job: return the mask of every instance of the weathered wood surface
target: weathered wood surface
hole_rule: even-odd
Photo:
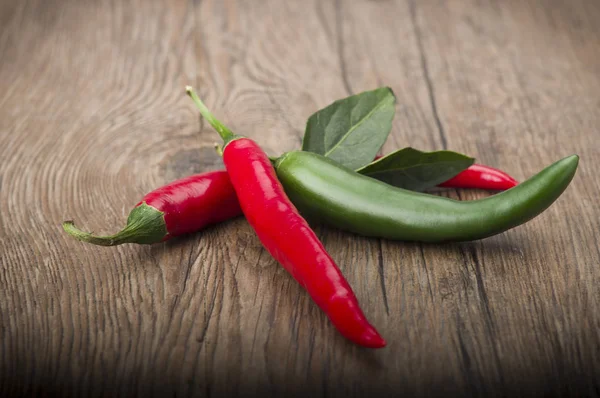
[[[594,1],[280,1],[159,1],[3,0],[0,9],[0,395],[180,396],[287,395],[294,393],[351,397],[374,393],[424,395],[506,396],[525,395],[587,396],[600,394],[600,218],[599,139],[600,111],[600,2]],[[424,150],[448,148],[473,155],[481,162],[504,168],[522,180],[563,156],[578,152],[582,160],[577,176],[562,198],[539,218],[499,236],[466,244],[424,245],[366,239],[328,229],[317,231],[353,286],[369,317],[390,343],[376,352],[362,350],[344,341],[294,281],[266,253],[243,218],[162,245],[101,248],[81,244],[62,233],[60,222],[72,218],[82,227],[110,233],[123,223],[129,210],[145,192],[178,177],[221,166],[211,146],[218,136],[201,120],[182,88],[194,83],[214,112],[234,129],[259,141],[273,154],[299,147],[306,117],[333,100],[382,85],[391,85],[398,98],[397,114],[386,151],[409,145]],[[470,199],[486,194],[462,191],[450,195]]]

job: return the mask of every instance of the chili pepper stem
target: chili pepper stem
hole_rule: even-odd
[[[223,140],[225,145],[226,145],[231,141],[239,137],[235,134],[218,120],[214,116],[198,96],[192,87],[188,85],[186,88],[186,92],[192,99],[199,110],[201,114],[218,133]]]
[[[102,246],[115,246],[124,243],[129,243],[126,239],[134,233],[126,227],[118,233],[110,236],[97,236],[79,229],[75,226],[73,221],[65,221],[62,225],[63,229],[69,234],[76,239],[84,242]]]
[[[63,222],[62,226],[65,231],[77,240],[101,246],[113,246],[125,243],[149,244],[158,242],[165,238],[168,234],[164,218],[164,213],[145,203],[142,204],[133,209],[128,218],[126,226],[120,231],[114,235],[102,236],[98,236],[78,229],[71,220]]]

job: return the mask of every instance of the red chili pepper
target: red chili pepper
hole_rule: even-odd
[[[473,164],[452,178],[438,185],[439,187],[458,188],[496,190],[507,190],[519,184],[513,177],[502,171],[488,166],[479,164]],[[380,159],[383,155],[377,155],[374,160]]]
[[[494,190],[506,190],[514,187],[519,184],[516,180],[506,173],[500,170],[487,166],[479,164],[474,164],[454,177],[438,185],[440,187],[463,188]]]
[[[218,121],[214,117],[191,88],[187,87],[187,92],[195,102],[204,118],[214,127],[225,142],[223,150],[223,160],[245,216],[267,250],[299,283],[326,314],[343,336],[360,345],[371,348],[380,348],[386,345],[385,341],[368,321],[360,308],[355,295],[339,269],[311,228],[286,195],[268,156],[254,141],[236,135]]]
[[[71,220],[63,223],[63,229],[78,240],[104,246],[110,246],[128,243],[150,244],[167,240],[172,237],[196,231],[208,225],[218,223],[242,214],[234,189],[225,170],[220,170],[194,175],[174,181],[145,195],[130,213],[125,228],[116,234],[109,236],[98,236],[78,230]]]

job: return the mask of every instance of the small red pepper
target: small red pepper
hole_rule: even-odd
[[[518,182],[508,174],[500,170],[487,166],[479,164],[473,164],[454,177],[438,185],[441,187],[477,189],[496,190],[507,190],[516,186]]]
[[[208,225],[218,223],[242,214],[234,189],[225,170],[218,170],[194,175],[177,180],[145,195],[130,213],[125,227],[119,233],[109,236],[98,236],[79,230],[72,221],[64,221],[63,226],[64,230],[72,236],[81,241],[104,246],[111,246],[127,243],[150,244],[167,240],[172,237],[196,231]]]
[[[336,264],[307,222],[299,213],[287,196],[266,153],[252,140],[236,135],[218,121],[214,117],[191,88],[187,87],[187,92],[195,102],[202,115],[217,131],[224,141],[223,160],[245,216],[268,252],[287,270],[310,295],[315,302],[326,314],[342,335],[357,344],[371,348],[380,348],[386,345],[385,341],[368,321],[362,311],[355,295]]]

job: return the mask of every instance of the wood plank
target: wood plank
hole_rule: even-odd
[[[0,260],[0,396],[78,395],[111,396],[288,396],[442,395],[473,396],[600,396],[599,246],[600,209],[595,203],[600,187],[595,174],[600,147],[596,142],[600,85],[600,8],[596,1],[499,2],[474,0],[460,2],[374,1],[313,1],[298,2],[221,0],[100,2],[27,0],[18,2],[0,1]],[[71,217],[82,227],[109,233],[123,223],[129,210],[145,192],[178,177],[223,166],[211,147],[218,137],[200,118],[182,88],[192,82],[215,114],[235,131],[258,140],[272,156],[299,147],[307,116],[338,98],[383,85],[391,86],[399,100],[387,152],[409,145],[423,150],[450,149],[474,155],[480,162],[504,168],[522,181],[553,161],[575,152],[581,155],[580,171],[564,196],[538,219],[496,237],[465,244],[429,245],[363,238],[322,227],[316,230],[350,282],[369,317],[390,343],[376,352],[359,349],[343,339],[293,279],[269,256],[242,217],[191,236],[155,246],[91,247],[72,240],[61,231],[60,222]],[[450,191],[446,195],[467,200],[488,195],[482,192]]]
[[[595,37],[594,44],[598,49],[598,27],[591,15],[597,15],[598,9],[587,2],[569,5],[524,2],[500,7],[494,2],[449,2],[439,8],[428,2],[416,8],[416,22],[422,26],[424,47],[437,101],[438,114],[451,147],[474,155],[482,161],[514,172],[522,180],[554,161],[572,153],[581,154],[582,165],[574,184],[557,203],[542,216],[515,230],[474,244],[459,245],[459,250],[467,253],[465,265],[470,270],[475,302],[459,300],[455,316],[465,322],[465,329],[456,324],[456,337],[463,353],[464,375],[473,390],[488,395],[491,388],[530,394],[553,392],[560,394],[597,394],[593,376],[598,373],[598,329],[590,326],[598,324],[598,316],[589,310],[598,307],[597,274],[592,276],[589,268],[599,263],[597,238],[593,232],[598,226],[597,210],[581,205],[581,199],[598,190],[598,184],[586,171],[594,162],[600,148],[594,143],[598,84],[599,59],[581,58],[580,29]],[[579,231],[580,238],[573,239],[572,231]],[[446,19],[453,23],[438,23]]]
[[[194,241],[173,246],[168,257],[161,254],[169,248],[89,248],[67,237],[60,228],[61,221],[73,217],[82,227],[109,233],[124,222],[128,211],[146,191],[201,167],[195,112],[183,92],[184,85],[194,77],[193,13],[187,1],[174,1],[166,8],[155,2],[27,1],[3,3],[2,17],[9,21],[3,25],[0,105],[0,174],[2,181],[0,202],[1,224],[0,262],[1,266],[0,312],[2,321],[0,370],[3,396],[34,395],[54,391],[77,395],[110,395],[117,390],[123,395],[150,390],[144,378],[165,371],[167,363],[159,354],[179,328],[169,311],[183,287],[188,263],[200,249]]]

